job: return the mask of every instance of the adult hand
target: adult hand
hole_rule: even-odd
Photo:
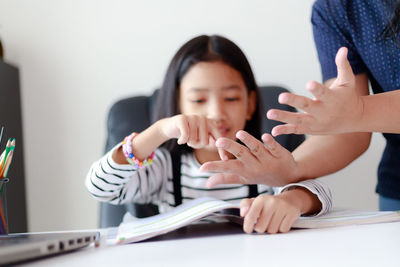
[[[273,136],[284,134],[333,134],[355,131],[354,125],[362,118],[364,104],[362,99],[355,89],[355,77],[347,57],[348,50],[344,46],[338,50],[335,61],[337,66],[337,77],[329,88],[315,81],[309,82],[305,87],[313,94],[314,99],[289,93],[282,93],[279,97],[279,103],[286,104],[305,112],[303,113],[296,113],[272,109],[267,112],[267,117],[270,119],[280,121],[287,124],[275,126],[271,132]]]
[[[206,181],[209,188],[219,184],[266,184],[272,186],[282,186],[289,183],[297,178],[298,172],[297,165],[291,153],[276,142],[271,135],[265,133],[262,137],[263,143],[244,131],[238,131],[236,136],[245,146],[227,138],[218,138],[216,142],[217,148],[225,150],[235,156],[235,159],[205,162],[201,167],[199,171],[210,172],[216,172]]]

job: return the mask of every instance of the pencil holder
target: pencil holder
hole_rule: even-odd
[[[1,195],[0,199],[1,203],[0,208],[0,235],[6,235],[8,232],[8,226],[7,207],[6,187],[6,183],[10,180],[7,178],[4,178],[0,179],[0,195]]]

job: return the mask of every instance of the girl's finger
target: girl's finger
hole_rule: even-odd
[[[244,167],[244,163],[240,162],[242,161],[237,160],[233,159],[235,160],[219,161],[210,161],[205,163],[200,167],[200,171],[203,172],[227,173],[238,174],[236,175],[241,175],[245,172]]]
[[[190,116],[188,121],[189,123],[189,136],[188,145],[194,148],[198,148],[199,139],[198,134],[199,136],[199,130],[198,117],[196,116]]]
[[[189,125],[187,119],[184,117],[180,117],[177,121],[177,126],[180,132],[180,136],[178,138],[177,143],[180,144],[184,144],[188,142],[189,138]]]
[[[209,119],[207,120],[208,124],[208,129],[209,133],[214,140],[216,140],[221,137],[222,137],[222,135],[218,129],[216,124],[215,121]]]
[[[204,116],[203,116],[199,118],[199,142],[201,147],[202,147],[206,146],[209,142],[209,132],[207,120]]]
[[[217,145],[215,143],[218,138],[222,137],[222,135],[218,129],[216,124],[214,120],[208,120],[208,124],[210,136],[213,138],[213,145]],[[222,148],[218,148],[218,152],[221,160],[225,161],[229,159],[229,153]]]

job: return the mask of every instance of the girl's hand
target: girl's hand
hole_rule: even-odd
[[[258,233],[262,233],[266,232],[273,234],[280,232],[283,233],[288,232],[295,221],[300,217],[301,213],[300,208],[291,203],[282,196],[280,195],[260,195],[255,198],[242,200],[240,204],[240,214],[244,219],[243,230],[249,234],[255,231]]]
[[[163,119],[159,121],[160,125],[160,130],[167,140],[177,138],[177,144],[186,144],[191,147],[197,149],[205,147],[209,145],[215,145],[215,140],[221,136],[218,130],[214,121],[206,118],[205,116],[193,115],[186,115],[180,114],[169,118]]]
[[[314,99],[289,93],[284,93],[279,96],[279,103],[286,104],[305,112],[303,113],[296,113],[272,109],[267,112],[267,117],[270,119],[280,121],[287,124],[275,126],[272,131],[273,136],[284,134],[333,134],[349,132],[356,130],[356,125],[362,119],[364,103],[361,96],[357,93],[354,73],[347,58],[347,48],[341,47],[336,56],[337,73],[338,73],[336,80],[329,86],[329,88],[317,82],[309,82],[306,89],[313,94]]]
[[[291,153],[274,140],[271,135],[265,133],[262,137],[264,144],[246,132],[240,130],[235,136],[247,146],[244,146],[232,140],[225,138],[219,138],[216,143],[217,148],[225,150],[234,155],[237,159],[222,161],[212,161],[204,163],[199,170],[206,172],[216,172],[207,181],[207,186],[210,188],[218,184],[266,184],[270,186],[282,186],[287,184],[296,179],[296,175],[299,174],[297,165]]]

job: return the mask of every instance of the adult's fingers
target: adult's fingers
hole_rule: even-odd
[[[338,51],[335,58],[335,62],[337,66],[337,80],[340,86],[341,85],[346,85],[349,83],[353,82],[354,78],[354,75],[350,64],[347,58],[348,53],[348,49],[345,47],[341,47]]]
[[[315,98],[313,101],[314,101],[313,106],[317,104],[315,102],[316,100],[323,101],[329,101],[330,93],[331,93],[329,88],[326,87],[326,86],[315,81],[311,81],[306,84],[306,89],[312,93]]]
[[[264,146],[260,141],[245,131],[241,130],[236,133],[236,137],[241,141],[248,147],[250,151],[258,160],[263,162],[267,160],[269,155]]]
[[[311,108],[312,109],[314,102],[314,101],[307,97],[293,94],[289,93],[281,93],[278,98],[278,102],[281,104],[285,104],[306,112],[309,112]]]
[[[272,109],[267,112],[267,118],[270,119],[275,120],[286,123],[302,126],[305,124],[309,124],[312,119],[311,115],[307,113],[298,113],[292,112],[273,109]]]
[[[279,125],[274,127],[271,131],[272,136],[276,137],[277,136],[284,134],[302,134],[304,133],[298,126],[290,124],[286,124],[282,125]]]

